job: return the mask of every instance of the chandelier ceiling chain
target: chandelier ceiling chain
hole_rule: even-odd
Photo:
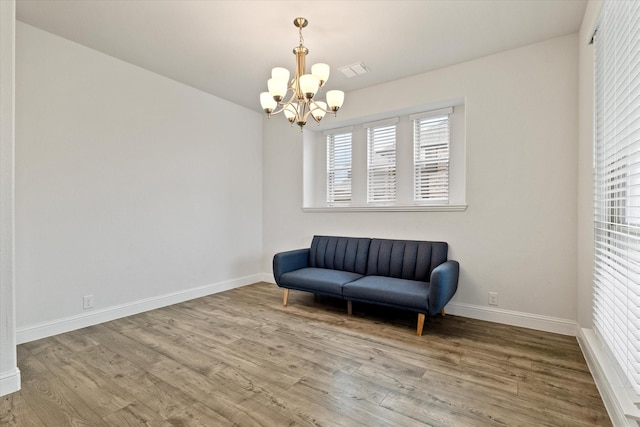
[[[294,20],[294,25],[299,29],[299,45],[293,49],[296,60],[296,68],[294,77],[289,81],[290,72],[285,68],[278,67],[272,68],[272,75],[268,82],[268,91],[260,94],[261,105],[268,116],[282,112],[291,124],[296,123],[302,130],[307,121],[309,114],[318,123],[328,111],[335,115],[344,102],[344,92],[337,90],[328,91],[326,95],[326,102],[316,100],[316,93],[325,85],[330,73],[330,68],[327,64],[321,63],[314,64],[311,68],[311,73],[307,75],[305,67],[305,58],[309,51],[304,45],[304,39],[301,30],[309,24],[305,18],[299,17]],[[286,95],[291,90],[291,95],[287,100]]]

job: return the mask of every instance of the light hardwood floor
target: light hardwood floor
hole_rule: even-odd
[[[18,359],[23,381],[22,391],[0,398],[0,425],[5,426],[227,426],[422,426],[604,426],[611,424],[575,338],[447,315],[427,321],[422,338],[415,335],[415,314],[354,303],[352,317],[346,316],[346,303],[291,290],[288,307],[282,307],[282,290],[271,284],[260,283],[18,346]]]

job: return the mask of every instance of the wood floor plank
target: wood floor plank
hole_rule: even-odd
[[[211,319],[202,319],[199,317],[191,315],[192,311],[188,311],[184,309],[171,306],[163,309],[161,313],[157,311],[151,311],[146,313],[157,322],[161,324],[163,322],[182,331],[191,333],[208,338],[209,340],[217,342],[222,346],[227,345],[241,338],[238,331],[233,329],[219,327],[213,328],[210,327]]]
[[[150,347],[142,345],[138,342],[114,330],[110,327],[105,325],[110,325],[110,321],[109,323],[93,326],[90,332],[92,339],[98,342],[105,347],[117,352],[130,361],[140,367],[144,367],[167,358]]]
[[[272,284],[259,283],[18,346],[18,363],[22,373],[23,389],[0,400],[0,424],[10,426],[65,426],[69,425],[114,426],[370,426],[484,426],[561,427],[611,426],[610,420],[575,338],[449,315],[427,319],[422,338],[415,335],[415,314],[403,311],[357,303],[353,303],[353,316],[347,316],[344,301],[295,291],[290,292],[288,306],[282,306],[282,290]]]
[[[597,399],[589,396],[583,396],[580,391],[573,388],[560,387],[535,379],[526,379],[520,383],[518,395],[526,399],[536,402],[543,412],[548,413],[561,418],[565,418],[575,423],[575,425],[589,426],[600,425],[608,421],[608,416],[604,413],[601,399]]]
[[[388,426],[411,427],[416,424],[413,420],[400,413],[396,413],[378,405],[371,404],[365,401],[358,401],[344,396],[337,393],[328,393],[320,388],[310,387],[306,383],[300,382],[292,387],[289,392],[306,401],[312,401],[324,409],[324,413],[341,414],[341,422],[349,426],[353,425],[372,426]]]
[[[56,377],[32,355],[18,361],[22,376],[22,388],[20,393],[40,419],[48,425],[55,426],[89,425],[98,427],[107,425],[95,411],[67,386]]]
[[[157,329],[153,326],[145,326],[144,328],[128,329],[121,331],[123,335],[143,344],[147,347],[153,349],[167,358],[177,361],[193,370],[200,372],[206,375],[211,372],[224,368],[225,364],[221,360],[213,358],[208,348],[200,350],[195,348],[201,344],[201,340],[195,338],[190,334],[181,334],[174,331],[167,327],[160,327]]]
[[[219,388],[215,378],[206,377],[200,373],[191,370],[173,361],[167,360],[150,367],[150,371],[167,382],[181,388],[184,392],[191,396],[194,401],[200,401],[212,411],[225,419],[243,426],[265,426],[287,424],[288,418],[258,404],[253,405],[249,404],[254,393],[237,385],[226,384],[224,389]],[[259,411],[254,408],[260,406]]]
[[[52,346],[46,351],[40,352],[35,356],[58,380],[69,388],[97,414],[102,417],[125,407],[134,402],[135,398],[129,394],[102,372],[85,363],[82,359],[62,345]]]
[[[471,383],[460,379],[455,379],[445,374],[432,372],[420,381],[412,391],[402,390],[401,392],[410,396],[419,398],[426,401],[437,399],[455,408],[457,412],[472,413],[499,425],[517,426],[556,427],[560,425],[557,418],[546,415],[541,416],[536,403],[522,398],[515,394],[483,385]]]
[[[78,353],[78,356],[83,358],[87,364],[98,370],[102,371],[138,401],[143,401],[145,405],[166,420],[184,408],[192,404],[191,398],[181,391],[151,374],[146,370],[135,365],[119,354],[100,345]]]
[[[99,345],[99,343],[93,339],[89,333],[85,330],[77,330],[55,336],[57,342],[62,344],[66,347],[75,352],[79,351]]]
[[[309,416],[306,412],[301,412],[294,406],[290,400],[283,398],[285,391],[270,383],[233,367],[229,367],[216,373],[214,379],[216,384],[226,392],[230,390],[243,398],[246,398],[245,402],[249,400],[263,408],[267,408],[271,414],[280,414],[275,416],[271,416],[272,419],[283,418],[293,425],[314,425]],[[280,423],[284,422],[280,419]]]
[[[347,357],[343,354],[331,350],[332,346],[330,345],[318,348],[317,341],[308,341],[299,337],[295,340],[291,341],[291,335],[287,332],[283,333],[282,328],[279,328],[271,334],[248,334],[245,338],[245,342],[250,341],[249,345],[256,345],[274,348],[278,351],[285,351],[290,354],[293,354],[297,360],[301,360],[305,362],[317,364],[321,369],[325,368],[332,372],[336,370],[344,372],[352,372],[359,368],[362,363],[351,357]]]
[[[395,412],[406,415],[422,425],[461,427],[479,427],[492,425],[492,423],[462,414],[456,412],[443,405],[433,404],[408,395],[394,392],[390,392],[385,398],[381,405],[386,408]]]
[[[45,425],[27,403],[24,397],[19,393],[13,393],[13,394],[1,397],[0,398],[0,426],[13,427],[45,427]]]
[[[215,427],[239,426],[236,422],[223,417],[212,409],[197,401],[196,403],[184,408],[179,412],[169,417],[168,421],[172,426],[187,427],[217,426]]]
[[[155,427],[171,427],[175,426],[145,406],[137,402],[133,402],[125,407],[111,413],[103,418],[109,425],[128,427],[140,426]]]

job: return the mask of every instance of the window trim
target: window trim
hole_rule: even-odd
[[[335,206],[307,207],[302,207],[302,211],[306,213],[331,212],[388,212],[465,212],[468,206],[467,204],[433,205],[426,205],[423,204],[419,205],[365,205]]]

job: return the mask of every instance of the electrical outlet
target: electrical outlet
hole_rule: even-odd
[[[89,309],[94,307],[94,295],[87,295],[83,297],[83,309]]]
[[[496,292],[489,292],[488,295],[488,304],[493,306],[497,306],[498,304],[498,293]]]

